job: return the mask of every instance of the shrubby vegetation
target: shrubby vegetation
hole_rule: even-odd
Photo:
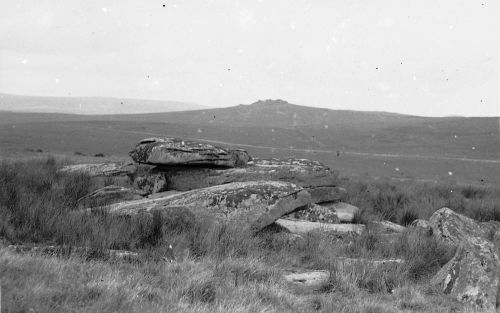
[[[143,264],[113,264],[105,262],[89,263],[78,259],[54,260],[0,253],[0,275],[9,307],[28,310],[30,305],[38,307],[43,311],[65,311],[77,308],[111,311],[172,311],[225,312],[230,311],[259,312],[263,310],[282,312],[334,311],[343,312],[385,312],[400,309],[432,311],[443,305],[442,298],[427,286],[430,277],[453,256],[454,250],[422,231],[410,228],[392,242],[370,228],[360,236],[355,237],[313,232],[294,242],[271,226],[256,236],[246,234],[228,224],[211,222],[182,210],[172,210],[166,214],[128,218],[105,215],[84,216],[73,213],[79,208],[78,199],[98,188],[113,183],[112,179],[97,181],[84,174],[62,174],[57,171],[60,165],[52,158],[40,160],[0,164],[0,238],[10,244],[86,246],[98,249],[118,249],[140,251],[146,256]],[[363,223],[384,219],[405,225],[417,218],[427,219],[436,210],[444,206],[481,221],[500,220],[499,192],[491,188],[413,183],[349,180],[344,183],[349,192],[347,201],[363,209],[356,220]],[[318,293],[302,295],[284,288],[280,273],[285,269],[330,269],[331,279]],[[377,259],[386,258],[401,258],[407,262],[395,267],[381,267],[371,271],[361,265],[352,272],[338,269],[334,260],[338,257]],[[158,262],[167,252],[170,243],[179,262],[170,264]],[[38,280],[44,292],[29,286],[28,281]],[[58,275],[59,282],[52,282],[53,275]],[[371,294],[385,295],[386,301]],[[77,268],[88,273],[74,274]],[[399,308],[392,307],[392,303],[399,303]]]

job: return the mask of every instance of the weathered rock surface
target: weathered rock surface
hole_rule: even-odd
[[[130,200],[136,200],[144,198],[137,190],[120,186],[111,185],[97,190],[85,196],[78,200],[79,203],[83,205],[92,206],[96,205],[97,206]]]
[[[318,162],[305,159],[292,159],[284,160],[272,159],[268,160],[262,159],[255,159],[243,168],[225,168],[227,169],[180,166],[166,166],[156,167],[139,175],[136,179],[136,183],[138,187],[150,193],[161,192],[157,190],[172,190],[185,191],[236,182],[264,180],[291,182],[303,187],[334,186],[338,180],[335,173],[328,167]]]
[[[158,169],[154,168],[149,171],[143,175],[136,177],[133,182],[133,186],[138,189],[149,195],[150,194],[160,193],[169,190],[167,180],[166,174],[157,170]],[[192,179],[196,180],[196,176],[192,176]]]
[[[500,269],[498,256],[493,251],[493,245],[484,245],[475,247],[465,246],[460,246],[455,255],[431,280],[431,284],[439,286],[445,294],[449,294],[459,300],[476,306],[485,312],[495,312],[498,306],[499,278]]]
[[[335,211],[337,216],[338,217],[340,222],[345,223],[352,223],[354,220],[356,215],[360,210],[359,208],[353,205],[347,203],[341,202],[335,202],[331,203],[323,203],[320,205],[326,207],[331,210]],[[345,193],[340,201],[344,198],[347,193],[346,191]]]
[[[298,234],[303,234],[312,231],[317,230],[329,232],[333,232],[342,233],[346,234],[351,233],[359,235],[362,233],[365,228],[365,225],[359,224],[333,224],[314,222],[296,220],[284,219],[278,219],[275,223],[293,233]]]
[[[296,273],[290,273],[283,276],[286,281],[291,284],[297,286],[301,287],[315,290],[320,288],[326,284],[327,284],[330,278],[330,272],[325,270],[319,270],[315,271],[311,271]]]
[[[411,227],[420,228],[426,231],[432,230],[431,229],[431,227],[428,221],[426,220],[421,219],[417,219],[413,221],[412,221],[410,225]]]
[[[453,245],[473,245],[481,244],[484,240],[489,241],[492,237],[491,231],[493,226],[488,227],[488,225],[495,225],[490,223],[481,223],[460,214],[459,214],[448,208],[442,208],[434,213],[429,220],[429,224],[433,231],[433,234],[442,240]]]
[[[444,293],[452,295],[459,300],[476,306],[486,312],[494,312],[499,306],[499,290],[500,260],[498,254],[498,248],[491,240],[491,230],[488,226],[495,227],[494,223],[486,225],[454,212],[447,208],[442,208],[432,215],[429,222],[435,236],[445,242],[459,247],[454,257],[436,274],[431,283],[441,287]]]
[[[330,201],[337,196],[336,187],[308,188],[303,188],[292,183],[271,181],[254,181],[233,183],[194,190],[154,199],[145,199],[114,204],[104,208],[96,208],[100,211],[105,210],[112,214],[125,215],[133,215],[143,213],[163,212],[167,209],[183,207],[197,214],[237,223],[245,229],[257,231],[269,225],[282,216],[296,209],[315,203]]]
[[[384,259],[376,260],[378,259],[355,258],[339,257],[335,259],[335,266],[337,270],[347,272],[358,271],[362,268],[369,272],[373,272],[379,267],[392,267],[400,265],[406,262],[402,259]]]
[[[306,207],[306,208],[295,211],[282,217],[284,219],[297,220],[313,222],[319,222],[323,223],[336,224],[340,223],[339,219],[337,216],[335,211],[317,204],[311,205]]]
[[[133,170],[131,165],[123,165],[119,163],[97,163],[93,164],[78,164],[65,166],[58,171],[65,173],[84,173],[89,175],[93,177],[101,176],[105,177],[114,176],[128,175]]]
[[[150,199],[157,199],[169,196],[178,194],[183,192],[177,191],[166,191],[158,193],[148,195],[147,198]]]
[[[357,258],[338,257],[332,260],[337,271],[346,273],[356,271],[364,270],[370,272],[374,271],[380,267],[392,268],[399,265],[403,264],[405,260],[399,259],[384,259],[380,260]],[[330,280],[331,274],[328,270],[316,270],[314,271],[304,271],[287,273],[283,276],[285,280],[292,285],[306,289],[317,290],[323,287],[326,287]]]
[[[398,233],[402,233],[406,228],[405,227],[395,223],[388,221],[373,221],[371,222],[370,222],[372,227],[378,232],[384,234]]]
[[[245,166],[252,159],[245,150],[230,150],[215,146],[205,143],[189,141],[176,138],[149,138],[141,140],[129,154],[135,162],[140,163],[153,165],[180,166],[205,166],[240,167]]]

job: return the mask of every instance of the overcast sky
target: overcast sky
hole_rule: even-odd
[[[31,1],[3,0],[0,4],[0,92],[31,95],[70,96],[111,96],[185,101],[216,107],[251,103],[259,99],[284,99],[294,104],[342,109],[387,111],[432,116],[453,115],[500,116],[499,91],[499,0],[293,0],[226,0],[162,0],[110,1],[35,0]]]

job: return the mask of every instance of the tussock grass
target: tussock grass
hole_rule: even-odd
[[[219,276],[221,264],[217,260],[206,258],[197,261],[191,260],[175,263],[148,262],[137,264],[119,264],[103,262],[86,262],[76,258],[64,259],[48,257],[17,255],[3,250],[0,254],[0,273],[3,289],[3,308],[8,312],[28,312],[32,310],[39,312],[196,312],[204,313],[213,312],[342,312],[346,313],[373,312],[399,312],[404,308],[409,311],[421,308],[421,294],[425,300],[423,312],[445,312],[454,305],[454,312],[473,312],[440,295],[436,296],[429,296],[419,291],[419,287],[403,285],[392,294],[371,293],[365,289],[354,288],[350,294],[332,290],[327,293],[305,294],[298,294],[286,287],[279,277],[272,275],[265,280],[257,279],[241,280],[236,287],[233,280]],[[252,258],[250,267],[265,269],[268,265]],[[228,267],[233,261],[237,264],[244,264],[244,260],[228,260]]]
[[[189,211],[176,208],[150,216],[140,215],[127,218],[108,215],[78,215],[71,213],[78,208],[78,199],[102,186],[103,182],[80,174],[64,174],[57,171],[60,164],[51,158],[22,162],[0,164],[0,229],[0,237],[8,243],[45,245],[85,246],[102,249],[138,250],[150,257],[138,264],[119,262],[87,261],[74,257],[63,259],[48,257],[15,255],[0,249],[0,276],[8,310],[27,311],[35,307],[42,312],[90,311],[143,312],[333,312],[397,312],[401,310],[422,310],[438,313],[452,304],[439,291],[430,293],[420,292],[419,285],[425,285],[430,277],[453,256],[454,250],[438,242],[431,236],[416,229],[409,229],[389,240],[369,226],[361,236],[344,236],[316,231],[297,238],[271,226],[255,236],[242,232],[231,224],[216,222],[205,216],[196,216]],[[356,221],[366,223],[372,220],[389,219],[406,225],[416,218],[427,218],[436,210],[448,204],[458,204],[453,209],[480,220],[499,220],[498,191],[493,189],[482,189],[478,192],[456,187],[410,183],[392,185],[387,182],[347,181],[345,186],[349,193],[346,201],[362,208]],[[320,290],[312,294],[298,294],[287,286],[281,277],[284,269],[328,269],[331,273],[330,281]],[[339,256],[368,259],[401,258],[407,262],[398,266],[373,268],[366,264],[338,270],[336,260]],[[177,263],[157,262],[167,253],[169,244],[173,245]],[[421,297],[436,304],[422,307]]]
[[[404,225],[417,218],[427,219],[437,210],[443,207],[448,207],[455,211],[480,221],[486,221],[493,220],[500,221],[500,189],[496,187],[472,186],[458,186],[446,183],[438,184],[406,182],[377,181],[368,179],[362,180],[347,180],[343,186],[349,191],[345,201],[357,206],[363,210],[361,220],[371,219],[387,220]]]

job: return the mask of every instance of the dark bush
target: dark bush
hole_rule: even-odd
[[[404,193],[391,188],[392,189],[379,191],[376,195],[373,196],[371,201],[374,210],[380,215],[382,219],[391,221],[392,222],[397,222],[398,212],[404,210],[409,202],[410,202],[408,196]]]
[[[463,188],[460,191],[463,196],[468,199],[478,199],[483,198],[485,194],[485,190],[481,188],[475,187],[471,185],[468,186]]]
[[[481,205],[471,212],[471,217],[478,221],[482,222],[495,221],[499,221],[500,223],[500,205],[496,203],[489,206],[485,206]]]
[[[405,210],[401,216],[399,222],[400,225],[407,226],[411,224],[414,220],[419,219],[419,216],[417,212],[410,210]]]
[[[96,157],[104,157],[106,156],[102,153],[97,153],[93,156]]]

